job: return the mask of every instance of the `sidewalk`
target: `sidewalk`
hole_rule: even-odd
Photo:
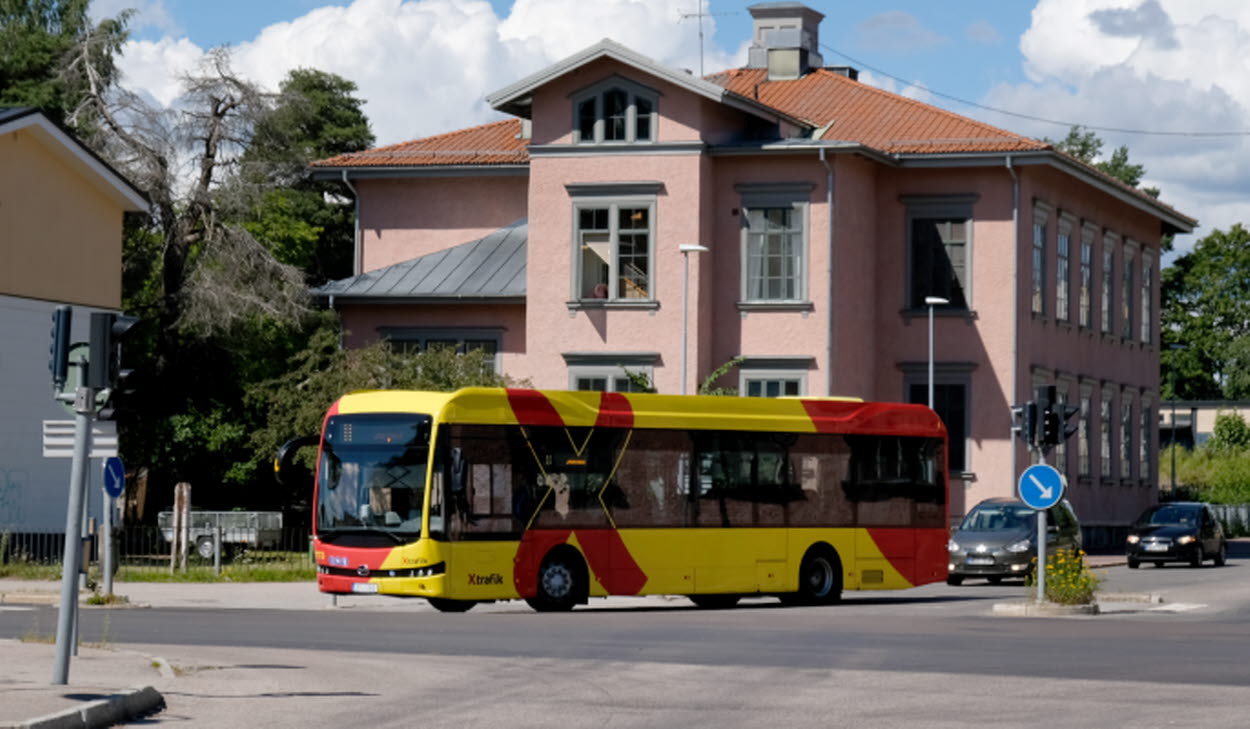
[[[42,636],[34,641],[0,640],[0,729],[11,727],[101,727],[161,710],[165,704],[161,692],[175,691],[173,668],[162,657],[108,646],[83,645],[71,660],[69,686],[51,685],[55,658],[55,645],[44,640],[56,630],[54,623],[31,628]],[[331,597],[318,592],[314,583],[137,583],[116,583],[114,593],[126,596],[132,608],[265,609],[300,610],[348,609],[372,611],[434,612],[425,600],[376,595]],[[60,582],[5,579],[0,579],[0,611],[28,610],[35,605],[59,605]],[[637,598],[611,598],[612,606],[654,605],[657,600],[685,600],[667,597],[641,597]],[[1123,555],[1092,555],[1086,558],[1091,567],[1099,568],[1125,564]],[[122,609],[126,607],[101,608],[82,604],[82,610]],[[189,647],[178,648],[185,654]]]

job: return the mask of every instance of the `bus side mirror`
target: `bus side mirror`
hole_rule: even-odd
[[[450,486],[451,492],[459,497],[464,495],[467,484],[466,474],[467,468],[467,461],[464,459],[462,449],[458,448],[451,448],[450,455]]]
[[[298,485],[302,482],[311,481],[311,474],[307,468],[299,464],[294,463],[294,455],[303,448],[319,445],[320,436],[305,436],[292,439],[281,446],[278,450],[274,460],[274,470],[275,480],[279,485],[288,486]]]

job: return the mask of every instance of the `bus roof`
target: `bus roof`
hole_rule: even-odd
[[[394,412],[431,414],[439,422],[506,425],[743,430],[747,431],[867,433],[937,437],[945,433],[939,416],[924,405],[870,402],[846,398],[763,398],[542,390],[511,388],[466,388],[453,392],[391,391],[368,391],[344,395],[332,408],[329,415]]]

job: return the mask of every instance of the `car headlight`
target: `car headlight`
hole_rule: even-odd
[[[1140,542],[1140,535],[1129,535],[1126,540],[1128,544],[1136,544]]]
[[[954,552],[959,551],[960,548],[957,542],[956,543],[953,539],[948,541],[948,552]]]
[[[1185,545],[1191,543],[1196,539],[1193,535],[1186,535],[1180,537],[1176,540],[1178,545]]]
[[[1031,546],[1031,539],[1025,539],[1007,545],[1005,548],[1006,551],[1012,553],[1021,553],[1029,550]]]

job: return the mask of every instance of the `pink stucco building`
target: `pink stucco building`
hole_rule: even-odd
[[[927,401],[928,296],[950,301],[935,308],[935,406],[951,430],[952,516],[985,497],[1010,494],[1029,453],[1011,434],[1010,405],[1028,400],[1036,385],[1055,384],[1060,397],[1081,408],[1080,433],[1050,457],[1068,475],[1070,499],[1091,533],[1125,524],[1156,497],[1160,239],[1193,228],[1195,220],[1037,141],[859,83],[854,69],[823,67],[817,44],[821,14],[795,2],[753,5],[754,30],[748,66],[698,78],[605,40],[486,97],[505,121],[318,162],[316,175],[342,179],[358,197],[357,275],[320,290],[342,315],[348,346],[384,337],[416,347],[442,340],[495,351],[500,370],[542,388],[625,389],[625,369],[647,373],[661,392],[693,392],[708,373],[735,356],[745,360],[722,381],[746,395],[844,395],[876,400]]]

